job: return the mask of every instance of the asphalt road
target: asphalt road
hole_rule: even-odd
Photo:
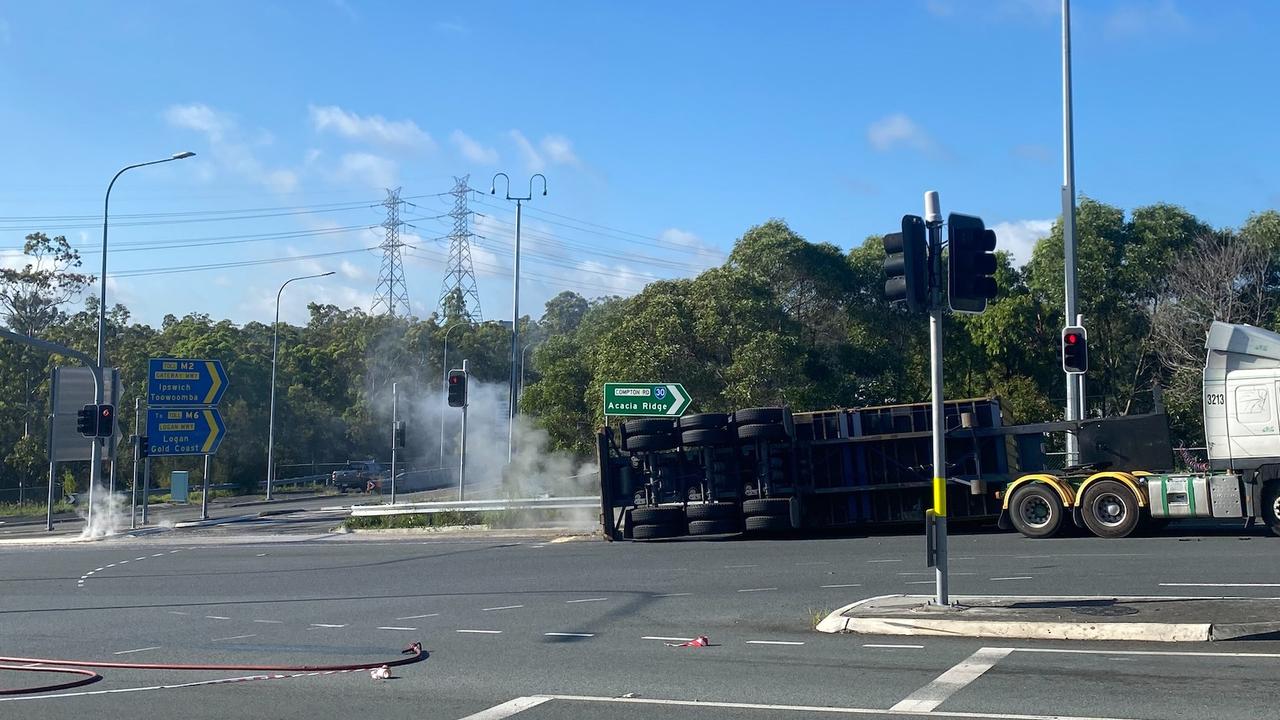
[[[1270,715],[1280,686],[1280,642],[1158,645],[832,636],[811,631],[814,617],[854,600],[889,593],[932,592],[916,535],[835,539],[634,543],[510,538],[395,539],[322,533],[240,534],[224,527],[219,533],[174,533],[72,546],[0,547],[0,645],[5,656],[169,663],[329,664],[394,658],[407,643],[419,639],[431,655],[421,663],[396,669],[393,680],[376,681],[363,672],[197,684],[261,673],[109,669],[102,682],[57,696],[0,697],[0,717],[81,718],[88,716],[215,718],[463,718],[607,718],[922,717],[1246,718]],[[952,537],[953,592],[1015,594],[1238,595],[1280,597],[1280,537],[1217,531],[1110,542],[1083,537],[1034,542],[1013,534],[979,533]],[[0,672],[0,687],[38,682],[39,676]],[[700,634],[710,637],[710,648],[668,646]]]

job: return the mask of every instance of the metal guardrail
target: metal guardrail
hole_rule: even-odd
[[[351,517],[360,517],[417,514],[428,514],[444,512],[473,512],[518,510],[599,509],[602,503],[599,496],[577,496],[556,498],[528,498],[485,500],[447,501],[368,505],[354,505],[351,510]]]

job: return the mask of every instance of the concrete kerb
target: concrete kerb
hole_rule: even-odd
[[[1255,638],[1280,634],[1280,598],[1204,597],[959,596],[953,598],[956,604],[945,609],[931,605],[929,596],[887,595],[857,601],[832,612],[815,627],[818,632],[894,636],[992,638],[1088,641],[1193,642]],[[1073,613],[1089,617],[1073,620]]]

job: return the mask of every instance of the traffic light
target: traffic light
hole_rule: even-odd
[[[994,275],[997,265],[993,252],[997,241],[994,231],[986,229],[981,218],[951,212],[948,218],[949,247],[948,288],[950,306],[954,311],[977,313],[984,312],[988,301],[997,297],[997,287]]]
[[[97,405],[84,405],[77,413],[77,422],[76,426],[77,432],[86,437],[97,437]]]
[[[883,265],[885,276],[885,296],[890,302],[905,301],[909,310],[914,312],[928,309],[929,283],[926,232],[924,220],[920,216],[906,215],[902,218],[901,232],[884,235],[884,244],[886,255]]]
[[[467,404],[467,375],[466,371],[459,369],[449,370],[448,379],[448,403],[450,407],[465,407]]]
[[[404,421],[397,421],[394,423],[393,440],[393,448],[405,448],[405,425]]]
[[[106,404],[97,406],[97,414],[96,437],[111,437],[114,432],[114,421],[115,417],[113,405]]]
[[[1079,374],[1086,373],[1088,369],[1087,333],[1083,327],[1073,326],[1064,328],[1062,332],[1062,363],[1064,372],[1071,374]]]
[[[146,459],[149,455],[149,437],[144,435],[142,436],[138,436],[139,450],[139,458]]]

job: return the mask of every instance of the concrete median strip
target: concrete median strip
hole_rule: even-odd
[[[1252,638],[1280,633],[1280,599],[1263,598],[1102,597],[958,596],[951,607],[941,608],[930,604],[929,596],[891,595],[865,599],[842,607],[824,618],[816,628],[819,632],[890,636],[925,636],[1090,641],[1195,642]]]

